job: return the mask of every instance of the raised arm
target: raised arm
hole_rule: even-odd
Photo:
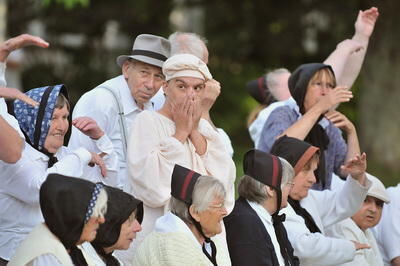
[[[359,11],[355,24],[355,33],[353,37],[352,36],[352,41],[356,41],[363,48],[354,50],[343,57],[337,56],[343,53],[343,47],[338,46],[338,47],[328,58],[324,63],[331,64],[334,68],[335,71],[335,65],[338,69],[337,79],[339,85],[344,86],[351,88],[354,82],[358,76],[360,71],[366,54],[369,41],[371,35],[374,29],[376,21],[379,16],[378,8],[372,6],[370,9],[363,11]],[[347,59],[344,62],[343,59]],[[341,64],[342,66],[341,70],[340,68]]]
[[[1,146],[0,153],[0,160],[1,160],[7,163],[13,163],[17,162],[20,158],[23,147],[23,139],[19,135],[17,131],[9,125],[5,119],[0,115],[0,148]]]

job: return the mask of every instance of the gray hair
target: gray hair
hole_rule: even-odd
[[[264,202],[264,201],[268,199],[268,195],[265,190],[266,185],[251,177],[247,175],[244,175],[239,182],[238,188],[238,192],[240,196],[246,199],[260,204]],[[282,170],[281,191],[285,185],[293,179],[295,174],[292,166],[284,158],[278,157],[282,165]]]
[[[221,198],[225,199],[226,195],[225,189],[222,183],[218,180],[212,177],[208,176],[200,176],[196,182],[194,186],[192,198],[192,205],[196,212],[200,212],[204,211],[208,209],[212,201],[216,198]],[[187,223],[192,223],[191,217],[189,213],[189,206],[182,201],[172,196],[170,202],[170,208],[171,212],[180,218]]]
[[[171,44],[171,56],[177,54],[188,53],[194,55],[204,61],[205,60],[206,48],[207,50],[205,43],[208,41],[195,33],[181,32],[175,32],[169,36],[169,40]]]
[[[280,68],[268,72],[266,75],[266,83],[269,90],[272,95],[275,99],[279,101],[283,99],[280,99],[278,91],[280,88],[278,87],[278,83],[277,79],[280,75],[285,74],[290,74],[290,72],[288,69],[284,68]]]
[[[93,208],[93,212],[91,217],[104,217],[107,211],[107,202],[108,198],[106,190],[103,187],[100,191],[100,193],[98,194],[96,202],[94,207]]]

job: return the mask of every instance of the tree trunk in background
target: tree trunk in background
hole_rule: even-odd
[[[400,172],[400,49],[400,36],[399,32],[400,18],[398,11],[400,8],[400,2],[396,1],[383,1],[379,3],[380,17],[369,47],[362,77],[362,84],[360,90],[360,101],[359,109],[360,127],[359,134],[361,138],[362,150],[367,152],[369,162],[374,162],[369,164],[368,171],[379,176],[387,185],[399,182],[399,178],[393,175]]]

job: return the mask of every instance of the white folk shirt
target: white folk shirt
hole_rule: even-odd
[[[400,183],[395,187],[390,187],[386,189],[386,191],[390,198],[390,204],[384,204],[381,220],[378,225],[373,229],[385,266],[390,266],[393,259],[400,256],[400,224],[399,220],[400,214]]]
[[[136,240],[132,243],[131,248],[128,252],[117,252],[116,256],[126,263],[133,254],[136,247],[143,241],[144,237],[153,230],[155,221],[167,212],[171,195],[171,177],[174,165],[179,164],[202,174],[212,176],[219,180],[224,185],[226,192],[226,206],[228,213],[233,209],[234,201],[234,184],[236,173],[234,162],[226,150],[218,134],[206,120],[200,119],[198,131],[205,137],[207,144],[207,149],[204,155],[197,154],[194,146],[189,139],[182,143],[173,137],[176,129],[173,121],[157,112],[151,111],[145,111],[138,115],[134,123],[128,143],[128,160],[129,178],[132,183],[133,195],[144,202],[144,215],[142,225],[142,231],[137,234]]]
[[[327,235],[332,237],[341,238],[354,241],[360,243],[369,245],[371,248],[357,250],[354,260],[348,263],[340,264],[342,266],[383,266],[383,262],[375,239],[371,230],[369,229],[362,231],[357,225],[350,217],[326,229]]]
[[[0,161],[0,169],[2,169],[0,176],[1,185],[0,190],[0,257],[6,260],[10,259],[20,243],[38,223],[44,222],[40,209],[39,200],[39,189],[49,173],[56,173],[76,177],[88,177],[85,173],[92,155],[82,147],[72,152],[67,147],[61,147],[56,155],[59,161],[50,168],[48,168],[48,157],[44,154],[36,150],[26,143],[20,160],[14,164],[8,164]]]
[[[284,260],[280,251],[280,246],[278,241],[276,237],[275,231],[272,220],[272,217],[264,207],[259,204],[258,203],[247,200],[247,201],[251,207],[257,214],[261,220],[265,227],[271,239],[272,244],[273,244],[276,256],[278,260],[279,264],[284,266],[285,264]]]
[[[349,176],[346,181],[342,189],[335,191],[326,190],[322,191],[309,190],[307,197],[300,201],[301,206],[308,211],[321,231],[321,233],[311,233],[306,226],[303,218],[295,213],[290,204],[280,212],[286,214],[286,218],[284,225],[287,231],[289,239],[294,249],[294,255],[299,257],[301,265],[336,265],[353,260],[356,251],[354,243],[348,240],[329,237],[325,236],[325,228],[334,224],[351,216],[359,210],[366,196],[371,183],[367,178],[365,186],[361,186],[358,181]]]
[[[127,192],[132,192],[127,181],[126,159],[124,155],[123,142],[119,123],[118,106],[111,92],[99,87],[106,86],[112,89],[116,95],[120,96],[122,106],[124,110],[124,116],[126,120],[126,129],[129,137],[131,126],[136,117],[142,110],[137,105],[131,94],[130,90],[126,81],[122,75],[120,75],[101,84],[97,87],[84,94],[78,101],[74,109],[72,116],[73,119],[84,116],[90,117],[95,120],[100,127],[110,139],[117,154],[118,158],[117,173],[118,171],[118,182],[117,187],[122,188]],[[96,152],[96,148],[92,139],[82,133],[73,127],[69,143],[69,147],[73,149],[80,147],[84,147],[89,150]],[[144,110],[154,110],[150,101],[144,105]]]

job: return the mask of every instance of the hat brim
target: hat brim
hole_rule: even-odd
[[[373,193],[367,193],[367,196],[375,197],[376,198],[383,201],[383,202],[387,204],[390,203],[390,199],[387,197],[381,194],[376,193],[372,192]]]
[[[158,67],[162,68],[164,61],[163,61],[145,56],[139,55],[121,55],[117,57],[116,61],[119,66],[122,67],[123,63],[127,60],[130,59],[134,59],[138,61],[152,65]]]

